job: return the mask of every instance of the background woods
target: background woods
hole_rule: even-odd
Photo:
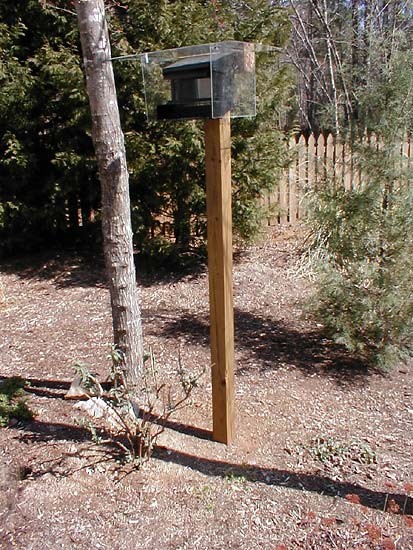
[[[412,44],[413,8],[411,0],[397,0],[390,2],[379,0],[288,0],[291,9],[292,35],[289,50],[290,59],[296,68],[299,76],[299,88],[298,107],[300,128],[317,132],[322,128],[331,130],[337,133],[349,131],[355,127],[363,131],[365,127],[379,131],[381,108],[386,100],[385,88],[403,52],[410,52]]]

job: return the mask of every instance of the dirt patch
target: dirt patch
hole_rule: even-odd
[[[2,266],[0,273],[0,378],[20,375],[29,381],[29,406],[37,413],[33,422],[0,430],[0,548],[43,549],[233,549],[413,548],[413,490],[412,465],[413,445],[412,364],[400,366],[387,375],[366,370],[339,348],[321,336],[320,329],[304,314],[302,304],[312,286],[295,268],[301,236],[289,228],[271,233],[264,243],[242,252],[234,267],[234,297],[235,301],[237,432],[235,444],[227,447],[211,441],[210,380],[206,374],[194,394],[194,405],[173,418],[161,438],[153,459],[141,472],[126,473],[109,448],[92,443],[81,413],[63,398],[73,378],[73,362],[81,360],[104,378],[107,370],[111,327],[109,300],[100,263],[64,256]],[[185,367],[196,372],[209,365],[207,274],[200,274],[140,281],[146,347],[151,347],[166,379],[177,369],[179,354]]]

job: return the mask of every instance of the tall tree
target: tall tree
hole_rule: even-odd
[[[80,64],[76,14],[50,8],[43,8],[39,1],[21,0],[18,6],[12,3],[0,3],[0,254],[27,250],[34,251],[38,245],[71,243],[91,230],[90,213],[98,208],[98,185],[90,129],[90,117]],[[82,218],[78,210],[82,201]]]
[[[128,126],[127,149],[130,155],[131,195],[134,203],[133,218],[137,248],[163,247],[172,254],[186,252],[201,242],[205,234],[205,187],[203,133],[202,126],[198,121],[148,124],[142,120],[142,100],[137,90],[142,89],[139,67],[120,63],[115,67],[118,85],[124,107],[122,115]],[[282,2],[263,0],[234,1],[210,0],[203,2],[196,0],[154,0],[149,8],[145,0],[130,0],[127,10],[116,10],[124,40],[117,42],[119,54],[166,49],[179,46],[227,40],[243,40],[283,47],[288,39],[290,28],[287,10],[282,7]],[[276,186],[283,166],[286,161],[282,118],[286,103],[290,96],[291,76],[286,65],[279,67],[275,54],[271,59],[257,56],[257,106],[258,116],[254,119],[232,120],[233,188],[234,231],[243,238],[253,238],[262,227],[263,211],[261,197]],[[174,239],[163,240],[156,229],[156,221],[167,212]],[[188,257],[181,254],[178,259]]]
[[[133,253],[133,241],[131,223],[129,191],[129,182],[123,134],[121,127],[111,57],[111,51],[103,0],[76,0],[75,3],[82,47],[87,89],[92,117],[92,134],[98,165],[102,197],[102,225],[104,254],[111,299],[114,337],[115,344],[122,353],[121,366],[125,368],[126,379],[136,392],[141,378],[143,366],[143,343],[141,321]]]

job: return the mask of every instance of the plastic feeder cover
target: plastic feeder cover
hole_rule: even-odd
[[[255,85],[255,53],[254,44],[232,41],[194,46],[143,54],[141,58],[145,89],[145,94],[148,119],[176,119],[221,118],[228,114],[233,118],[255,116],[256,110]]]

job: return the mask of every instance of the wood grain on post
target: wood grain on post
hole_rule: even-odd
[[[234,434],[234,334],[232,276],[232,233],[231,148],[230,119],[227,115],[225,118],[208,120],[205,123],[206,185],[207,191],[207,223],[210,317],[212,376],[213,440],[228,444],[232,441]]]

